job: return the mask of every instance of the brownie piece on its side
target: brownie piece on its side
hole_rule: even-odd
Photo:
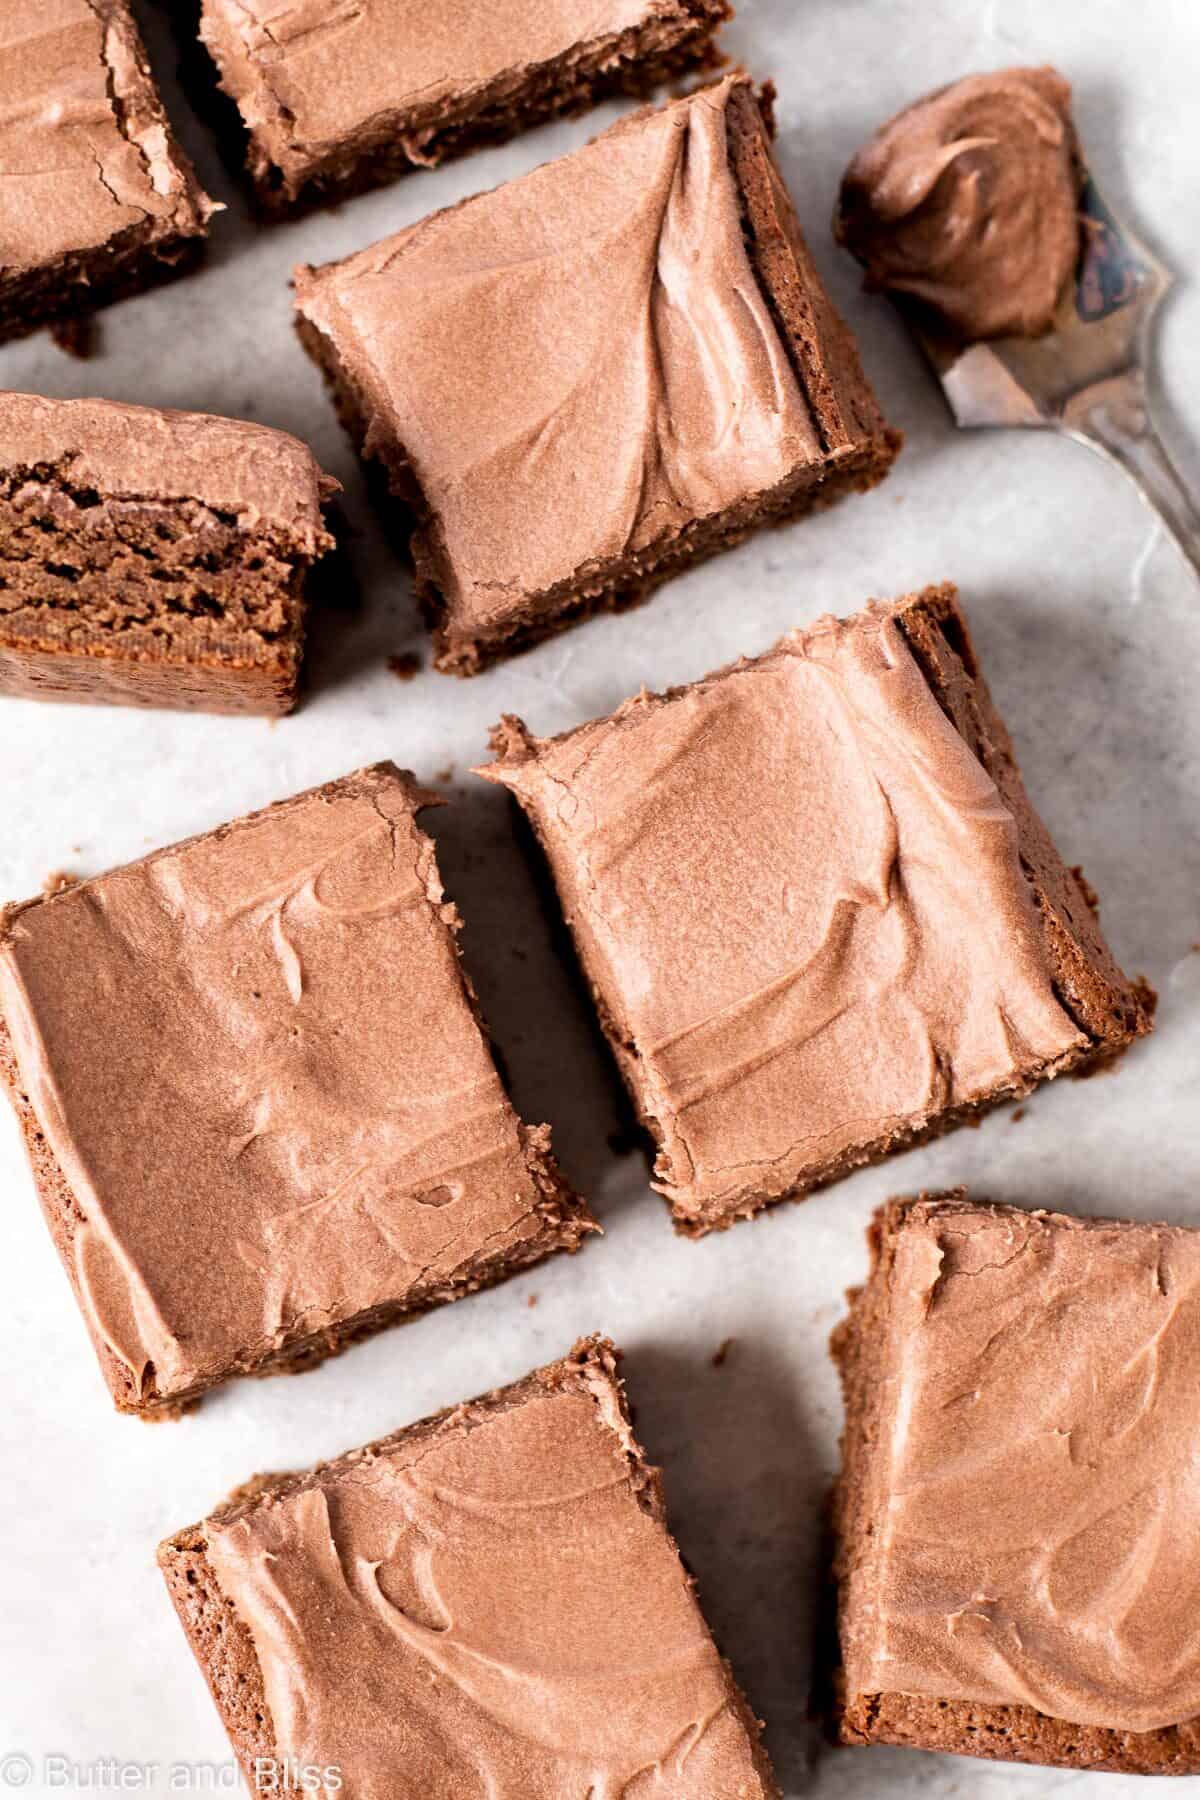
[[[59,400],[0,393],[0,692],[51,699],[178,707],[230,713],[285,714],[295,703],[303,653],[308,569],[334,542],[322,523],[322,504],[337,488],[298,439],[255,423],[92,400]]]
[[[381,464],[391,491],[413,510],[418,595],[434,629],[437,667],[467,675],[593,611],[631,604],[664,577],[766,525],[882,479],[900,443],[884,424],[849,335],[820,285],[771,154],[767,126],[750,80],[740,73],[667,106],[630,115],[578,152],[430,218],[340,263],[296,271],[299,334],[329,380],[342,418],[364,456]]]
[[[668,79],[718,63],[713,34],[731,14],[725,0],[596,0],[581,10],[577,0],[487,0],[437,0],[364,0],[332,10],[308,3],[282,13],[264,0],[202,0],[200,32],[230,102],[231,124],[241,127],[248,173],[261,210],[276,216],[348,196],[485,143],[502,141],[553,115],[581,111],[617,91],[644,96]]]
[[[1065,867],[1026,796],[1007,734],[984,685],[953,588],[942,587],[789,635],[770,653],[661,696],[644,692],[609,717],[544,741],[511,716],[493,734],[499,760],[478,772],[511,788],[541,842],[605,1029],[640,1116],[657,1144],[656,1179],[683,1231],[701,1235],[949,1128],[1053,1075],[1110,1058],[1149,1028],[1152,997],[1115,967],[1081,881]]]
[[[592,1337],[557,1364],[302,1474],[259,1477],[203,1522],[164,1541],[158,1556],[169,1591],[252,1789],[255,1764],[335,1768],[347,1793],[520,1796],[520,1800],[558,1800],[565,1795],[633,1795],[644,1787],[666,1800],[776,1800],[779,1795],[754,1717],[713,1643],[666,1523],[660,1479],[633,1435],[612,1344]]]
[[[40,1198],[118,1408],[143,1414],[170,1411],[229,1376],[302,1366],[401,1318],[468,1293],[560,1249],[574,1250],[595,1222],[556,1169],[547,1128],[522,1125],[506,1097],[455,947],[457,917],[442,890],[432,843],[414,821],[419,808],[437,802],[390,764],[379,764],[107,874],[7,909],[0,917],[0,1065],[24,1131]]]
[[[1200,1232],[1156,1224],[1079,1218],[971,1202],[961,1191],[893,1201],[878,1213],[872,1235],[874,1269],[832,1341],[847,1404],[842,1469],[834,1506],[841,1670],[835,1675],[835,1726],[842,1743],[882,1743],[1071,1768],[1179,1775],[1200,1773],[1200,1656],[1194,1626],[1200,1583],[1195,1526],[1195,1469],[1200,1440]]]
[[[45,324],[83,315],[189,267],[196,260],[214,207],[170,131],[127,0],[8,0],[0,33],[0,340],[21,336]]]

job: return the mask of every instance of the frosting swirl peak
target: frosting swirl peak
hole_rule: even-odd
[[[856,155],[844,175],[834,222],[835,237],[865,266],[867,285],[922,302],[967,341],[1009,335],[1036,336],[1050,329],[1060,296],[1078,261],[1081,166],[1067,82],[1054,68],[1014,68],[968,77],[923,98],[888,121]]]

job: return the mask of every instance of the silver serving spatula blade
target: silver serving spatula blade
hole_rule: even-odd
[[[959,427],[1009,426],[1054,428],[1090,446],[1125,469],[1200,577],[1200,509],[1180,477],[1152,423],[1148,409],[1145,374],[1152,317],[1171,284],[1171,274],[1110,211],[1086,170],[1081,201],[1083,239],[1075,281],[1064,291],[1052,331],[1037,339],[1012,337],[963,345],[907,305],[901,308],[940,381]]]

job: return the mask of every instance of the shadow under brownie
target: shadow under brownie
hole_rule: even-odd
[[[1172,1775],[1200,1773],[1200,1656],[1196,1649],[1195,1463],[1200,1424],[1200,1233],[1167,1225],[1074,1217],[978,1203],[958,1191],[893,1201],[878,1212],[871,1234],[872,1272],[831,1341],[847,1404],[842,1470],[835,1497],[835,1573],[841,1663],[833,1679],[833,1729],[842,1744],[882,1743],[1071,1768]]]
[[[321,509],[338,489],[298,439],[256,423],[93,400],[59,400],[0,393],[0,692],[38,698],[278,715],[295,705],[303,655],[309,570],[333,545]]]
[[[182,272],[196,262],[214,208],[173,136],[146,61],[132,12],[125,0],[58,0],[50,10],[31,0],[7,0],[0,74],[0,341],[94,312],[103,305]]]
[[[582,150],[429,218],[339,263],[296,270],[298,331],[330,384],[342,420],[367,461],[380,464],[393,497],[412,513],[418,596],[434,630],[437,667],[466,676],[594,611],[632,604],[668,575],[769,525],[881,480],[901,442],[884,423],[849,334],[821,286],[769,147],[769,93],[760,98],[745,75],[735,74],[686,98],[624,118]]]
[[[284,14],[259,0],[200,0],[199,31],[230,105],[222,120],[227,149],[243,155],[257,205],[268,216],[285,216],[349,196],[483,144],[503,141],[550,117],[585,110],[610,93],[648,94],[664,81],[712,66],[720,60],[712,36],[730,14],[724,0],[598,0],[583,17],[576,0],[493,0],[481,7],[472,0],[371,0],[328,14],[323,7],[299,6]]]
[[[649,1793],[676,1800],[778,1800],[779,1794],[751,1711],[712,1641],[666,1523],[660,1479],[633,1435],[613,1345],[595,1337],[523,1380],[301,1474],[259,1477],[203,1522],[164,1541],[158,1558],[174,1604],[253,1791],[255,1765],[335,1766],[347,1791],[453,1797],[483,1791],[514,1800]]]
[[[1150,1027],[1152,995],[1120,973],[1101,934],[1086,886],[1064,865],[1025,793],[1006,731],[990,699],[953,589],[945,586],[791,634],[769,653],[660,696],[644,692],[610,716],[546,741],[509,716],[492,736],[499,760],[478,771],[513,791],[545,853],[599,1016],[641,1119],[656,1144],[655,1185],[669,1198],[678,1228],[699,1236],[966,1121],[1052,1075],[1109,1060]]]
[[[503,1278],[597,1229],[586,1206],[568,1189],[551,1154],[549,1129],[523,1125],[506,1097],[454,942],[458,920],[442,889],[431,842],[414,821],[431,799],[391,765],[382,763],[109,873],[0,914],[0,1066],[23,1129],[41,1202],[118,1409],[145,1414],[170,1412],[229,1376],[309,1365],[364,1334]]]

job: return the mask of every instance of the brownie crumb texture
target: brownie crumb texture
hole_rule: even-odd
[[[40,698],[273,714],[289,711],[297,699],[308,607],[310,570],[334,545],[321,512],[337,485],[319,471],[307,447],[285,434],[243,422],[93,401],[55,401],[10,393],[0,397],[0,692]]]

